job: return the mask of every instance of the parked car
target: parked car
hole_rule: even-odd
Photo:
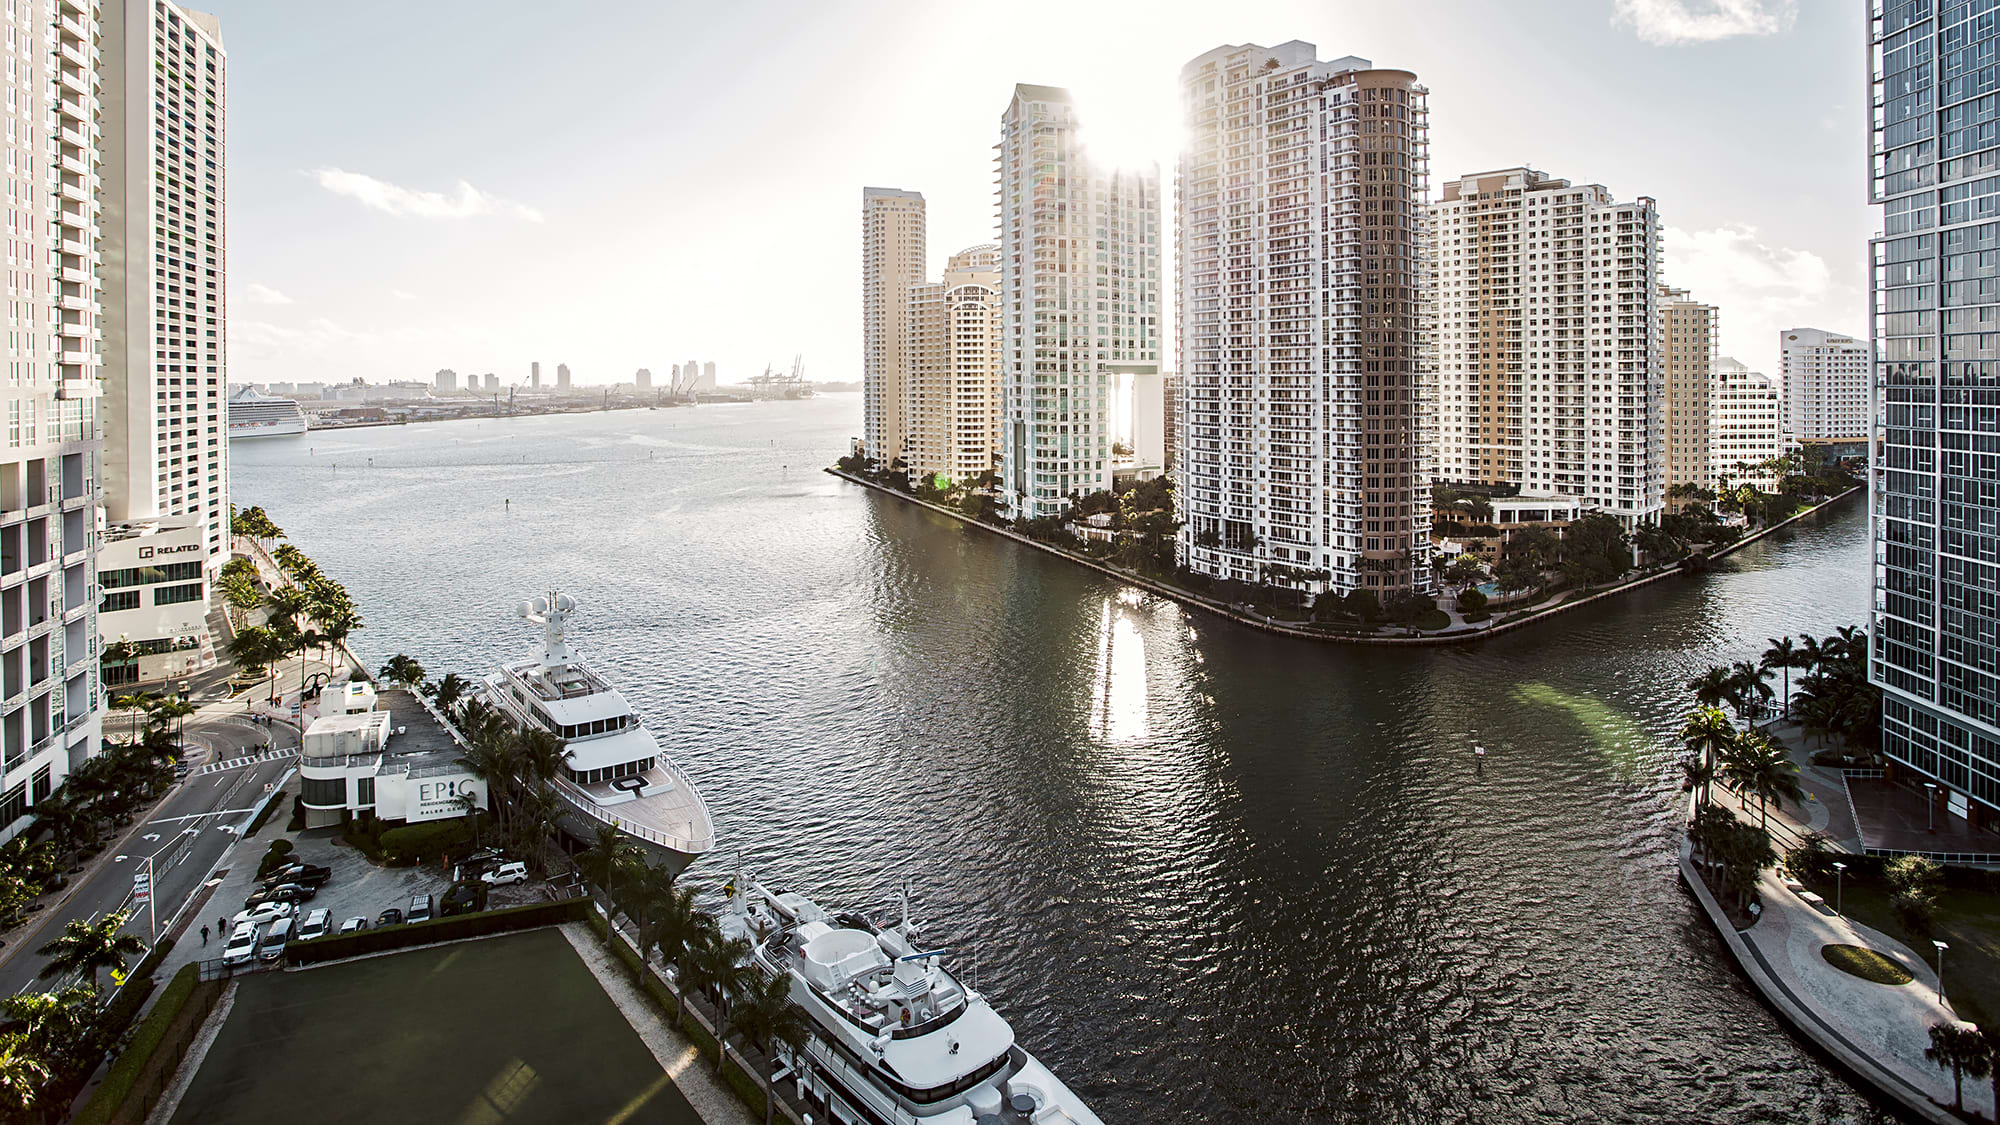
[[[381,912],[376,921],[376,926],[384,926],[401,924],[404,920],[402,911],[397,908],[389,908]]]
[[[528,877],[527,865],[519,860],[504,863],[480,876],[481,880],[490,886],[514,885],[524,882]]]
[[[415,923],[429,921],[433,917],[431,896],[427,894],[414,896],[411,900],[406,919],[409,923]]]
[[[293,918],[281,918],[275,922],[264,936],[258,948],[258,959],[268,962],[275,961],[281,957],[292,936],[293,930]]]
[[[294,904],[310,900],[318,893],[312,888],[298,884],[286,883],[257,892],[245,900],[245,909],[252,909],[267,902],[289,902]]]
[[[361,931],[369,928],[369,921],[364,916],[355,916],[344,920],[340,925],[338,933],[344,935]]]
[[[222,961],[224,965],[233,967],[249,963],[255,955],[258,935],[258,929],[255,925],[241,924],[235,927],[224,950]]]
[[[488,889],[487,884],[474,880],[457,882],[439,899],[439,916],[448,917],[478,911],[485,909]]]
[[[282,918],[289,918],[297,914],[296,906],[289,902],[267,901],[253,908],[246,909],[235,916],[232,922],[238,926],[248,925],[260,927],[264,924]]]
[[[275,870],[264,878],[263,885],[269,887],[289,883],[301,884],[316,888],[324,885],[330,878],[332,873],[330,868],[302,862],[293,862]]]
[[[325,909],[316,909],[307,913],[298,930],[295,939],[303,941],[312,940],[327,935],[330,927],[330,912]]]

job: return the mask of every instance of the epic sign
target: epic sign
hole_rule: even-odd
[[[477,807],[485,805],[485,790],[482,782],[468,774],[454,777],[420,779],[410,782],[410,800],[406,818],[411,823],[433,820],[463,814],[465,810],[460,798],[470,796]]]

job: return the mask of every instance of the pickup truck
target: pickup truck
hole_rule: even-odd
[[[330,868],[302,862],[294,862],[271,872],[264,879],[262,885],[267,889],[289,883],[299,884],[317,889],[329,880],[332,873]]]

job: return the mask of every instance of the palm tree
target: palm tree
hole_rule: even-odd
[[[1700,791],[1698,811],[1707,807],[1710,800],[1710,786],[1717,777],[1723,757],[1734,743],[1737,733],[1719,707],[1707,704],[1691,712],[1680,733],[1684,747],[1696,757],[1694,767],[1684,766],[1690,786],[1698,781]]]
[[[1820,641],[1808,634],[1799,637],[1799,662],[1796,666],[1806,672],[1810,673],[1818,670],[1825,659],[1825,654],[1822,649]]]
[[[747,970],[744,963],[752,951],[751,943],[741,938],[724,938],[717,934],[707,934],[689,951],[683,971],[689,986],[711,995],[716,1002],[718,1051],[717,1072],[721,1070],[726,1054],[730,1005],[740,988]]]
[[[121,911],[103,917],[94,924],[79,920],[69,921],[61,935],[36,951],[49,959],[38,975],[42,980],[73,973],[83,975],[95,989],[98,970],[108,968],[122,973],[128,957],[143,955],[148,947],[138,936],[120,932],[131,912]]]
[[[286,654],[296,653],[302,657],[306,647],[303,631],[299,628],[299,617],[306,612],[308,604],[306,592],[294,587],[284,587],[271,591],[264,600],[271,612],[267,625],[284,646]],[[301,691],[304,683],[304,664],[301,660]]]
[[[1761,657],[1760,666],[1766,670],[1777,668],[1783,672],[1783,691],[1780,711],[1788,718],[1791,694],[1789,688],[1789,671],[1799,666],[1803,654],[1789,635],[1783,638],[1769,638],[1769,646]]]
[[[475,777],[486,782],[500,833],[505,837],[508,822],[507,809],[509,803],[504,796],[513,776],[513,764],[507,752],[509,744],[504,740],[466,732],[470,743],[455,763],[464,767]]]
[[[563,740],[546,730],[535,727],[521,731],[514,741],[524,767],[535,780],[546,782],[556,777],[570,754]]]
[[[450,672],[433,684],[427,685],[427,692],[440,712],[450,715],[457,703],[472,689],[473,684],[455,672]]]
[[[801,1009],[791,1002],[790,975],[770,976],[753,971],[742,984],[734,1014],[738,1029],[746,1039],[758,1045],[765,1053],[766,1125],[771,1125],[777,1097],[774,1077],[778,1064],[777,1049],[781,1044],[795,1054],[805,1047],[811,1031],[810,1021]]]
[[[618,822],[614,820],[608,823],[600,821],[593,824],[594,842],[576,857],[577,864],[587,877],[604,891],[608,921],[614,918],[621,908],[616,891],[621,882],[625,883],[629,893],[634,881],[633,867],[645,869],[644,854],[636,843],[618,830]]]
[[[1728,668],[1718,665],[1713,665],[1687,683],[1687,689],[1695,694],[1697,701],[1704,707],[1716,707],[1730,698],[1732,691],[1730,672]]]
[[[59,854],[65,856],[70,853],[86,815],[82,802],[67,784],[51,793],[33,806],[32,811],[36,818],[36,830],[47,830]]]
[[[1730,667],[1730,680],[1734,693],[1731,697],[1740,718],[1746,719],[1757,710],[1756,705],[1771,698],[1773,694],[1767,683],[1768,671],[1748,661],[1738,661]]]
[[[422,682],[425,674],[422,665],[414,657],[398,653],[385,662],[379,670],[380,677],[386,681],[408,689]]]
[[[224,574],[218,581],[217,588],[231,613],[233,623],[238,630],[246,625],[248,612],[259,604],[261,597],[254,579],[242,573]]]
[[[49,1066],[29,1053],[25,1035],[21,1033],[0,1035],[0,1106],[23,1113],[33,1108],[40,1091],[50,1076]]]
[[[61,1059],[81,1047],[93,1027],[98,1008],[96,991],[82,985],[74,985],[57,992],[19,994],[0,999],[0,1013],[9,1021],[24,1024],[23,1032],[29,1054],[42,1059]]]
[[[1963,1113],[1962,1081],[1968,1075],[1977,1078],[1987,1076],[1992,1060],[1984,1037],[1974,1025],[1960,1021],[1939,1021],[1929,1027],[1929,1043],[1924,1049],[1924,1057],[1935,1065],[1952,1070],[1954,1081],[1955,1109]]]
[[[267,689],[267,695],[275,690],[276,664],[288,650],[270,626],[252,626],[237,633],[228,646],[230,658],[243,668],[268,672],[271,684]]]
[[[1739,736],[1724,757],[1722,772],[1731,788],[1746,798],[1756,795],[1760,806],[1760,826],[1767,827],[1769,803],[1787,798],[1797,801],[1803,800],[1804,791],[1798,779],[1798,768],[1784,749],[1760,732],[1750,731]]]
[[[696,907],[696,891],[691,887],[670,887],[653,903],[650,911],[652,936],[660,951],[663,963],[675,967],[677,982],[675,1027],[681,1026],[684,990],[688,985],[687,965],[694,950],[720,938],[719,928],[714,918]]]
[[[185,717],[196,713],[198,709],[191,703],[177,697],[169,697],[154,706],[149,723],[159,723],[162,731],[170,721],[174,726],[173,746],[178,749],[182,741]]]
[[[479,810],[477,797],[472,791],[461,791],[454,800],[467,820],[472,847],[478,850],[480,843],[478,814]]]
[[[111,703],[115,709],[132,712],[131,731],[127,742],[136,742],[138,735],[139,720],[138,713],[149,710],[159,698],[158,693],[147,691],[135,690],[126,694],[114,697]]]

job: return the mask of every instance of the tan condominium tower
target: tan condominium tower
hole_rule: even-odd
[[[199,562],[208,577],[228,558],[229,510],[226,338],[226,55],[216,17],[154,0],[104,0],[103,80],[107,106],[103,149],[104,255],[105,515],[112,524],[163,520],[178,527],[201,520]]]
[[[1125,374],[1157,374],[1160,362],[1160,198],[1158,168],[1117,168],[1093,157],[1080,136],[1081,120],[1066,89],[1018,84],[1003,115],[998,164],[1002,330],[1001,489],[1009,513],[1018,519],[1053,516],[1067,508],[1071,497],[1112,487],[1113,416],[1118,379]]]
[[[1713,429],[1715,366],[1719,345],[1718,308],[1694,299],[1688,291],[1661,286],[1659,298],[1663,329],[1664,487],[1669,490],[1681,484],[1707,488],[1713,484],[1711,437]]]
[[[920,283],[909,289],[907,361],[909,366],[911,446],[905,454],[914,478],[935,473],[955,481],[971,481],[997,470],[1000,407],[1001,319],[998,243],[983,243],[960,251],[950,257],[941,281]]]
[[[34,806],[47,799],[75,765],[98,753],[103,694],[96,639],[99,592],[93,568],[102,453],[100,422],[100,196],[102,122],[113,113],[104,105],[98,73],[101,27],[97,3],[47,0],[9,5],[0,16],[9,43],[0,112],[6,118],[4,171],[8,273],[4,446],[0,462],[0,662],[7,689],[0,703],[0,840],[10,839],[33,823]]]
[[[1580,498],[1586,506],[1618,517],[1629,526],[1655,519],[1664,502],[1663,363],[1659,314],[1659,219],[1652,198],[1619,202],[1601,185],[1578,186],[1524,167],[1470,175],[1446,184],[1432,211],[1438,360],[1434,387],[1438,474],[1448,484],[1517,487],[1524,495]]]
[[[1866,341],[1813,328],[1796,328],[1780,331],[1781,367],[1779,383],[1784,405],[1785,435],[1790,442],[1846,446],[1864,455],[1870,430],[1870,350]]]
[[[925,201],[921,193],[881,187],[864,187],[862,204],[864,453],[885,469],[901,456],[908,441],[908,288],[926,279]],[[686,376],[691,383],[698,378],[695,361],[688,362]]]
[[[1223,46],[1189,61],[1179,76],[1188,135],[1181,159],[1178,219],[1181,407],[1176,423],[1180,556],[1191,569],[1217,577],[1380,593],[1429,588],[1428,483],[1421,478],[1417,409],[1422,345],[1421,243],[1427,187],[1427,94],[1414,75],[1351,57],[1320,61],[1312,44],[1294,41],[1275,46]]]

